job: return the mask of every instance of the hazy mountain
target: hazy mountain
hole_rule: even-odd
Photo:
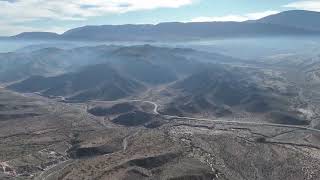
[[[27,77],[31,75],[41,75],[58,74],[64,71],[63,64],[68,64],[68,62],[63,62],[63,58],[67,58],[66,54],[63,53],[63,50],[55,48],[48,48],[28,53],[4,53],[0,54],[0,81],[8,82],[13,81],[19,80]],[[59,61],[56,59],[60,59]]]
[[[170,82],[191,74],[205,66],[204,64],[209,62],[220,63],[241,62],[241,60],[234,58],[213,53],[209,53],[197,51],[191,49],[169,48],[164,48],[145,45],[140,46],[123,47],[119,46],[104,46],[82,47],[71,49],[48,48],[32,50],[25,49],[22,51],[0,54],[0,81],[7,82],[19,80],[38,75],[43,76],[52,76],[75,71],[84,66],[105,63],[110,64],[120,72],[142,82],[150,84],[158,84]]]
[[[81,71],[66,74],[54,77],[44,77],[36,76],[10,86],[8,88],[23,92],[42,92],[43,95],[48,96],[68,96],[70,100],[80,100],[80,101],[92,99],[113,100],[125,97],[133,94],[139,92],[144,89],[143,85],[127,77],[123,77],[117,72],[109,66],[104,64],[98,64],[100,65],[89,66],[80,70]]]
[[[82,67],[87,65],[101,63],[101,54],[107,54],[117,48],[114,46],[97,46],[95,47],[85,47],[70,49],[66,50],[52,47],[44,48],[40,49],[36,48],[36,50],[32,51],[33,47],[31,49],[25,49],[22,51],[13,52],[9,53],[0,53],[0,81],[8,82],[13,81],[20,80],[28,77],[37,75],[48,76],[56,75],[76,70]]]
[[[179,49],[163,48],[146,45],[142,46],[123,47],[118,49],[113,52],[106,58],[108,62],[118,69],[120,71],[140,81],[151,84],[158,84],[171,82],[177,80],[179,77],[189,75],[204,66],[200,61],[200,59],[193,59],[189,58],[187,53],[182,55],[181,51],[187,51],[192,54],[197,52],[190,49]],[[221,56],[221,61],[232,58]],[[213,62],[216,59],[212,59]]]
[[[156,47],[148,45],[123,47],[111,46],[84,47],[68,50],[64,50],[56,48],[47,48],[34,51],[27,53],[15,53],[3,54],[0,71],[2,73],[1,80],[7,82],[24,79],[25,80],[9,87],[22,92],[43,92],[44,95],[63,96],[68,96],[74,99],[83,99],[112,98],[107,95],[117,92],[121,94],[113,94],[114,98],[123,97],[134,93],[133,89],[141,90],[142,84],[151,86],[170,83],[186,77],[205,68],[210,63],[240,63],[243,61],[238,59],[213,53],[209,53],[197,51],[191,49],[173,48]],[[109,79],[111,84],[105,85]],[[129,78],[119,78],[121,77],[131,77]],[[136,87],[132,89],[126,87],[132,87]],[[81,84],[84,84],[82,88]]]
[[[272,24],[276,24],[281,25],[293,27],[304,29],[315,30],[320,30],[320,20],[319,22],[320,16],[320,12],[307,11],[301,10],[294,10],[290,11],[287,11],[279,13],[274,15],[268,16],[257,21],[256,22]]]

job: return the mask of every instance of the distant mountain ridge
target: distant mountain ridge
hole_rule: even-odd
[[[18,35],[6,38],[7,39],[41,40],[75,40],[98,41],[168,41],[195,40],[211,38],[223,38],[246,37],[284,36],[293,36],[320,35],[320,12],[304,11],[298,11],[286,11],[254,21],[240,22],[200,22],[182,23],[176,22],[166,23],[162,23],[155,25],[148,24],[140,25],[126,24],[128,25],[113,25],[91,26],[87,26],[71,29],[60,35],[55,33],[37,32],[22,33]]]
[[[163,23],[156,25],[128,25],[112,26],[108,25],[98,26],[86,26],[70,30],[61,35],[63,39],[68,39],[75,40],[79,39],[90,40],[133,41],[158,41],[165,40],[163,41],[179,40],[197,40],[207,38],[218,38],[241,37],[278,36],[276,35],[297,35],[316,34],[320,34],[320,32],[279,25],[259,23],[235,22],[204,22],[202,23]]]
[[[287,11],[279,13],[274,15],[268,16],[257,21],[255,22],[265,23],[276,24],[299,28],[304,29],[320,31],[320,12],[307,11],[301,10],[293,10],[291,11]]]

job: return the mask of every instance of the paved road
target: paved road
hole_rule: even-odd
[[[218,123],[223,124],[232,124],[249,125],[268,126],[276,127],[293,128],[298,129],[311,131],[320,133],[320,130],[309,127],[293,125],[289,125],[270,123],[264,123],[254,122],[236,121],[218,120],[202,118],[186,117],[178,116],[174,116],[162,114],[158,112],[159,105],[156,103],[151,101],[139,100],[121,100],[119,101],[94,101],[97,102],[139,102],[148,103],[154,106],[153,112],[154,114],[163,116],[167,118],[174,119],[184,119],[189,120],[206,121]]]
[[[141,100],[135,99],[133,100],[121,100],[111,101],[91,100],[90,102],[110,103],[116,103],[135,102],[139,102],[151,104],[154,108],[153,109],[153,113],[157,115],[160,115],[166,118],[175,119],[185,119],[189,120],[206,121],[218,123],[223,124],[232,124],[249,125],[268,126],[276,127],[293,128],[298,129],[311,131],[320,133],[320,130],[309,127],[293,125],[289,125],[270,123],[251,122],[239,121],[233,121],[221,120],[213,119],[199,118],[189,117],[177,116],[167,115],[159,113],[158,108],[159,110],[159,105],[155,102],[145,100]],[[65,97],[60,96],[60,98],[64,98]]]
[[[252,125],[268,126],[277,127],[294,128],[299,129],[312,131],[320,133],[320,130],[318,129],[311,128],[302,126],[290,125],[279,124],[269,123],[261,123],[255,122],[237,121],[233,121],[219,120],[207,119],[199,118],[185,117],[173,116],[169,116],[169,117],[177,119],[187,119],[191,120],[206,121],[214,122],[218,123],[231,124],[235,124]],[[166,114],[165,116],[167,116]]]
[[[173,119],[185,119],[189,120],[206,121],[218,123],[223,124],[232,124],[249,125],[268,126],[276,127],[293,128],[298,129],[311,131],[320,133],[320,130],[309,127],[293,125],[289,125],[270,123],[251,122],[239,121],[235,121],[219,120],[215,119],[197,118],[191,117],[175,116],[167,115],[159,113],[158,108],[159,110],[159,105],[155,102],[145,100],[141,100],[136,99],[132,100],[123,100],[109,101],[91,100],[90,102],[110,103],[116,103],[135,102],[139,102],[151,104],[154,107],[153,112],[154,114],[164,116],[162,117]]]

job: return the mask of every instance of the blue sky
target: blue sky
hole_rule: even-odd
[[[61,33],[71,28],[87,25],[116,24],[154,24],[162,22],[170,22],[174,21],[185,22],[214,21],[243,21],[251,19],[257,19],[272,14],[287,10],[298,9],[320,11],[320,0],[0,0],[0,35],[13,35],[21,32],[30,31],[45,31]]]

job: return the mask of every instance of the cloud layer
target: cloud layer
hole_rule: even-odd
[[[279,11],[263,11],[265,12],[260,12],[250,13],[242,15],[229,15],[223,16],[205,17],[197,17],[192,19],[191,22],[212,22],[217,21],[215,22],[226,21],[232,21],[241,22],[249,20],[255,20],[271,15],[279,13]]]
[[[83,20],[89,17],[96,16],[100,16],[105,14],[116,13],[123,13],[131,11],[144,10],[149,10],[159,8],[177,8],[182,6],[191,4],[194,0],[62,0],[0,0],[0,15],[3,19],[7,18],[11,19],[15,21],[23,21],[43,19],[66,20]]]
[[[316,11],[320,11],[320,0],[310,0],[306,1],[297,1],[286,5],[283,7],[290,8],[305,10]]]

